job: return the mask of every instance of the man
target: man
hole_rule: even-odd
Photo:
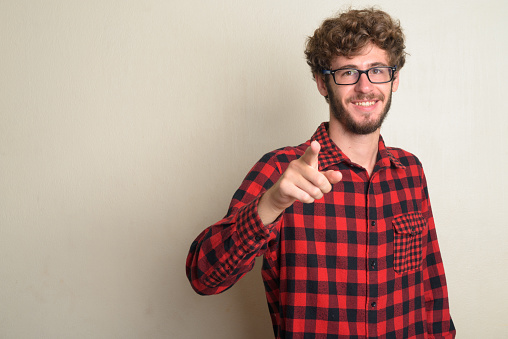
[[[306,55],[319,91],[330,104],[330,122],[321,124],[309,141],[297,147],[288,147],[268,153],[253,167],[233,197],[227,216],[201,233],[193,243],[187,261],[187,275],[194,289],[201,294],[217,294],[229,288],[253,267],[255,256],[264,255],[262,272],[275,338],[455,338],[455,329],[449,313],[447,287],[423,170],[418,158],[402,149],[386,147],[380,135],[380,127],[389,110],[392,94],[399,87],[399,73],[405,62],[404,38],[400,25],[384,12],[374,9],[348,11],[325,21],[307,42]]]

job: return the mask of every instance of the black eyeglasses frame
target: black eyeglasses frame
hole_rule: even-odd
[[[362,74],[366,74],[367,77],[369,81],[370,82],[374,84],[380,84],[392,82],[394,80],[397,67],[398,66],[376,66],[370,68],[366,70],[361,70],[347,67],[345,68],[340,68],[333,70],[324,70],[323,69],[322,74],[327,75],[332,75],[334,81],[336,85],[353,85],[357,83],[359,81]],[[343,70],[347,70],[349,69],[354,70],[358,72],[359,74],[357,79],[354,83],[346,84],[339,84],[335,79],[335,73],[338,71]],[[391,76],[390,80],[381,82],[373,82],[370,78],[368,72],[373,69],[377,69],[375,68],[386,68],[391,70]]]

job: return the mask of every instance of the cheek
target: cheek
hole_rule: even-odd
[[[340,101],[343,102],[347,103],[349,101],[347,100],[350,96],[349,94],[348,96],[348,91],[342,90],[336,90],[334,93],[335,98]]]

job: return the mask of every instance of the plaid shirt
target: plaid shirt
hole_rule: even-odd
[[[256,256],[264,255],[262,272],[268,304],[276,338],[455,338],[455,329],[449,313],[446,281],[429,200],[425,177],[420,162],[414,155],[397,148],[387,148],[380,136],[377,162],[370,178],[366,170],[351,162],[329,137],[327,131],[328,124],[323,122],[309,141],[297,147],[288,147],[266,154],[250,171],[234,195],[226,217],[202,232],[192,244],[187,261],[187,275],[194,289],[201,294],[216,294],[226,290],[253,268]],[[262,194],[276,182],[292,160],[301,156],[312,140],[317,140],[321,145],[318,161],[319,171],[332,169],[341,171],[343,178],[327,195],[311,204],[305,204],[297,201],[270,225],[263,225],[257,213],[258,201]]]

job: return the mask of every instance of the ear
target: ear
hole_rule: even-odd
[[[396,71],[394,75],[394,79],[392,85],[392,92],[396,92],[398,88],[399,85],[400,71]]]
[[[325,76],[321,74],[317,73],[314,73],[314,76],[317,86],[319,93],[325,97],[328,97],[328,91],[325,82]]]

